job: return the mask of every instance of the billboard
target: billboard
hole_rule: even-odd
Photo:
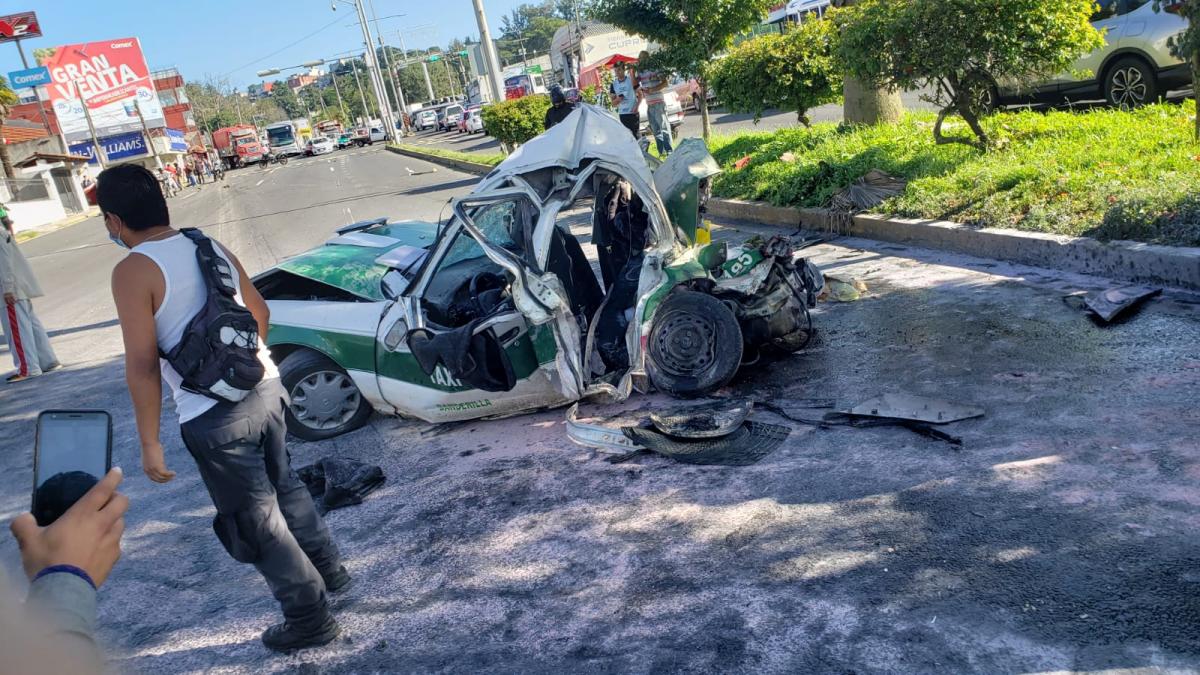
[[[23,12],[10,15],[0,16],[0,43],[41,36],[42,34],[35,12]]]
[[[86,104],[98,137],[105,137],[141,129],[138,113],[139,106],[149,128],[165,127],[163,112],[137,38],[123,38],[112,40],[55,47],[52,55],[42,59],[42,64],[49,69],[52,81],[47,90],[61,128],[69,142],[91,138],[83,108]]]

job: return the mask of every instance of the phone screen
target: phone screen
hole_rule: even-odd
[[[104,411],[47,411],[39,415],[35,450],[34,475],[33,512],[39,523],[44,526],[58,517],[107,472],[111,464],[111,417]]]

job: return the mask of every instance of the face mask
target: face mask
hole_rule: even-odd
[[[129,249],[129,247],[126,243],[121,240],[119,236],[120,230],[118,230],[118,235],[115,235],[110,232],[109,237],[112,242],[118,246],[123,249]]]

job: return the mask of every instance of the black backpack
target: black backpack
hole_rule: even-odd
[[[236,302],[235,296],[238,290],[230,263],[217,253],[211,240],[195,228],[185,228],[180,231],[196,245],[196,257],[207,291],[205,304],[187,325],[180,341],[169,353],[160,353],[182,377],[182,389],[218,400],[237,402],[245,398],[264,377],[265,370],[258,357],[258,324],[251,311]]]

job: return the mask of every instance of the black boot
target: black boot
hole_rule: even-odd
[[[269,649],[279,652],[289,652],[301,649],[322,646],[332,642],[341,632],[340,626],[330,614],[324,623],[311,630],[303,630],[293,624],[287,623],[278,624],[270,627],[262,635],[262,642]]]
[[[351,583],[352,578],[343,564],[332,574],[324,578],[326,589],[330,594],[337,593],[345,588]]]

